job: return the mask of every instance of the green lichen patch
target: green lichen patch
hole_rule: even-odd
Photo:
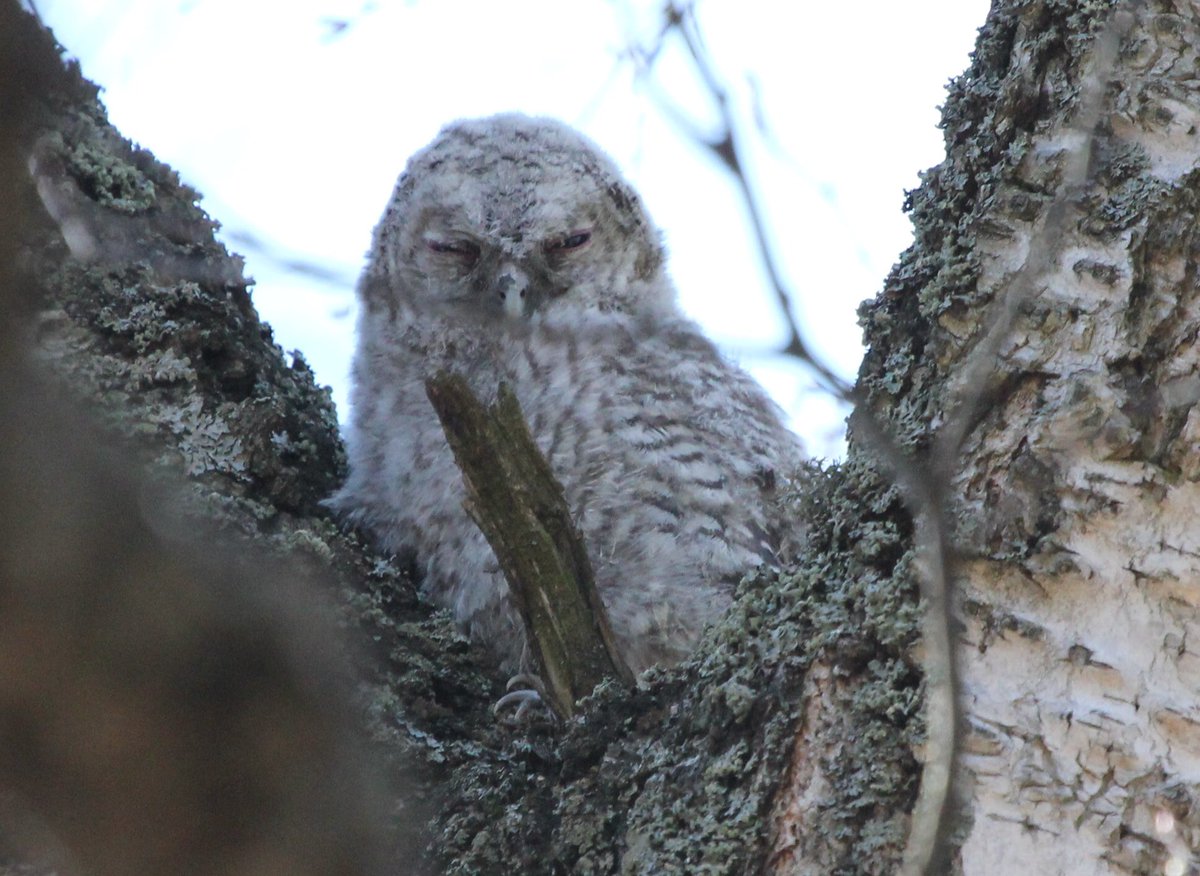
[[[345,465],[329,390],[315,385],[311,370],[298,354],[289,363],[253,310],[238,259],[227,254],[213,239],[214,226],[202,215],[189,215],[187,225],[160,226],[161,218],[175,212],[178,198],[192,203],[196,193],[179,185],[171,172],[159,167],[155,173],[163,207],[136,227],[137,260],[117,259],[118,251],[87,265],[67,259],[59,241],[50,239],[37,254],[43,265],[44,305],[54,318],[41,321],[42,358],[64,375],[67,387],[117,432],[136,439],[161,463],[230,489],[255,495],[272,507],[289,511],[314,510],[341,477]],[[76,151],[86,145],[91,153],[112,147],[113,135],[90,120],[63,124],[67,144]],[[91,214],[96,240],[109,241],[132,233],[125,217],[114,214],[119,236],[106,227],[105,212]],[[70,138],[90,137],[84,144]]]
[[[87,134],[67,144],[56,131],[45,144],[59,152],[69,173],[73,176],[84,193],[99,204],[120,213],[133,214],[148,210],[155,202],[155,185],[134,164],[122,157],[121,150],[114,150],[102,130],[89,118],[84,116],[80,118],[80,127],[92,128]]]

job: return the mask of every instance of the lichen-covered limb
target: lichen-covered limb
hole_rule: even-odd
[[[631,675],[618,653],[605,610],[598,593],[581,534],[575,528],[562,489],[533,440],[514,394],[502,384],[496,405],[486,409],[461,377],[443,372],[426,382],[427,393],[440,419],[468,491],[468,510],[487,538],[508,581],[513,600],[524,622],[529,647],[538,667],[553,709],[563,718],[574,714],[576,701],[590,693],[604,678],[614,676],[630,682]]]
[[[332,612],[313,610],[320,598],[291,561],[264,558],[204,527],[204,545],[189,542],[179,528],[179,503],[163,500],[169,491],[146,476],[106,430],[69,400],[57,376],[31,353],[30,308],[47,305],[63,241],[36,199],[28,170],[31,141],[40,129],[57,124],[62,106],[90,106],[95,94],[59,61],[53,42],[16,3],[2,0],[0,10],[0,358],[0,829],[0,874],[28,876],[68,871],[97,874],[172,873],[247,875],[269,871],[318,876],[382,873],[381,798],[370,791],[357,746]]]
[[[364,836],[372,813],[391,813],[391,847],[408,862],[416,858],[420,822],[410,803],[444,781],[445,772],[480,757],[494,723],[485,709],[498,688],[450,621],[422,605],[403,571],[336,528],[320,507],[344,468],[333,405],[298,355],[289,362],[254,311],[239,260],[213,239],[214,224],[197,205],[199,195],[149,153],[132,146],[108,123],[94,87],[60,59],[52,38],[15,0],[0,0],[0,409],[0,563],[1,641],[0,774],[0,806],[6,844],[0,874],[32,872],[8,857],[14,847],[34,858],[48,827],[89,872],[237,872],[232,846],[242,842],[248,869],[270,861],[298,874],[350,867],[376,844]],[[372,797],[338,748],[347,722],[373,746],[372,773],[396,784],[384,803]],[[217,786],[245,788],[253,812],[211,802]],[[95,243],[84,263],[68,250],[68,233]],[[291,843],[295,858],[275,857],[275,838]],[[23,802],[41,817],[30,821],[15,817]],[[321,588],[287,589],[310,575]],[[353,663],[353,697],[341,688]],[[157,863],[136,867],[151,846]],[[340,856],[316,852],[341,843]],[[237,561],[245,550],[262,563]]]

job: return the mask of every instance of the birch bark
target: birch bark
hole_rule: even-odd
[[[972,393],[985,400],[961,450],[952,489],[957,527],[958,652],[967,732],[963,792],[970,805],[960,863],[965,874],[1191,873],[1200,836],[1200,484],[1200,400],[1197,208],[1200,201],[1200,10],[1195,3],[1157,0],[1141,3],[996,2],[981,36],[972,69],[952,86],[945,116],[948,156],[913,197],[917,242],[865,316],[873,345],[861,382],[875,392],[875,407],[912,436],[928,435],[954,417],[949,399]],[[1014,316],[983,381],[964,386],[990,320],[1007,307]],[[1097,35],[1113,15],[1128,15],[1128,28],[1106,70],[1096,68]],[[1080,130],[1081,96],[1096,79],[1104,89],[1097,125]],[[1070,164],[1091,147],[1079,190],[1067,193]],[[908,369],[894,368],[918,344]],[[1056,202],[1067,208],[1061,218],[1049,218]]]

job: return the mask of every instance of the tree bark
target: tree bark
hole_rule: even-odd
[[[1037,2],[995,5],[968,75],[953,85],[944,118],[950,155],[913,198],[919,249],[958,254],[947,261],[908,259],[866,315],[878,341],[863,375],[877,390],[877,409],[910,412],[923,425],[949,417],[947,400],[966,391],[986,397],[955,467],[962,704],[969,730],[962,778],[971,820],[963,829],[962,864],[965,873],[1188,873],[1200,835],[1200,698],[1198,538],[1190,517],[1200,498],[1197,480],[1197,221],[1200,85],[1194,71],[1200,44],[1200,12],[1194,4],[1169,2],[1102,4]],[[995,313],[1005,308],[1013,315],[982,385],[956,386]],[[1129,19],[1107,70],[1097,70],[1097,35],[1115,14]],[[1089,77],[1100,77],[1102,104],[1094,131],[1078,127]],[[1068,167],[1090,143],[1090,160],[1077,191],[1064,191]],[[922,348],[901,371],[896,354],[915,340]],[[926,328],[905,342],[894,327],[918,321]],[[1066,207],[1060,222],[1052,215],[1056,201]]]
[[[26,874],[22,859],[73,873],[365,873],[384,846],[389,870],[420,855],[421,830],[447,773],[489,741],[487,705],[500,691],[449,622],[418,603],[407,574],[334,527],[318,505],[340,477],[343,457],[332,406],[298,354],[288,363],[252,307],[240,263],[213,240],[213,222],[196,205],[199,196],[147,152],[134,148],[108,125],[93,86],[62,60],[52,39],[16,2],[1,0],[0,15],[0,590],[0,871]],[[354,753],[347,724],[372,742],[369,771]],[[379,813],[392,825],[385,840],[372,830]],[[373,786],[380,775],[390,786],[381,799]]]
[[[1096,70],[1097,38],[1115,12],[1112,2],[995,0],[968,72],[951,84],[943,119],[948,156],[909,198],[916,238],[862,318],[869,344],[847,462],[811,473],[794,509],[809,534],[806,550],[782,571],[748,576],[732,609],[685,666],[643,675],[634,691],[602,684],[562,728],[497,729],[488,712],[503,683],[416,593],[404,572],[334,527],[318,506],[342,472],[333,408],[298,357],[289,365],[253,312],[239,266],[212,239],[212,224],[172,173],[110,129],[93,94],[70,70],[32,96],[39,124],[19,132],[3,179],[21,210],[19,263],[32,282],[39,367],[60,376],[58,396],[89,407],[122,442],[124,457],[190,478],[172,501],[140,507],[153,518],[207,519],[226,535],[319,575],[355,648],[346,649],[356,685],[352,711],[392,781],[388,803],[396,868],[449,873],[894,873],[902,857],[925,750],[915,527],[865,432],[879,429],[929,471],[950,471],[944,487],[952,509],[960,702],[968,734],[959,770],[958,867],[964,873],[1185,873],[1200,835],[1200,659],[1197,655],[1200,547],[1189,515],[1200,505],[1197,244],[1200,13],[1190,3],[1156,0],[1120,5],[1131,20],[1110,68]],[[926,458],[972,396],[965,438],[951,461]],[[1079,127],[1081,97],[1092,76],[1103,79],[1098,124]],[[1072,157],[1091,145],[1081,184],[1070,189]],[[68,844],[74,834],[45,810],[34,813]],[[271,624],[274,609],[255,600],[247,611]],[[13,788],[13,769],[0,760],[0,784]],[[418,866],[410,832],[429,848]]]

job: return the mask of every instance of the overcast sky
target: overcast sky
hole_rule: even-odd
[[[662,3],[643,0],[374,0],[295,0],[287,5],[246,0],[39,0],[38,10],[97,85],[117,128],[170,164],[205,196],[201,205],[223,225],[226,244],[246,256],[256,304],[285,350],[300,349],[334,394],[344,421],[354,321],[353,285],[374,224],[407,157],[451,119],[512,110],[557,116],[579,127],[611,153],[641,193],[666,236],[682,305],[720,345],[772,390],[814,455],[840,456],[843,408],[818,390],[800,367],[770,352],[785,338],[779,313],[768,289],[733,181],[663,112],[664,101],[705,130],[714,130],[715,111],[681,45],[668,42],[648,80],[630,59],[629,47],[651,45],[661,23]],[[919,171],[940,161],[943,149],[937,114],[947,80],[963,71],[988,6],[985,0],[790,0],[698,0],[698,17],[711,56],[730,91],[774,246],[806,331],[835,370],[852,379],[861,353],[854,309],[874,293],[912,234],[900,208]],[[290,269],[292,260],[319,265],[325,278]]]

